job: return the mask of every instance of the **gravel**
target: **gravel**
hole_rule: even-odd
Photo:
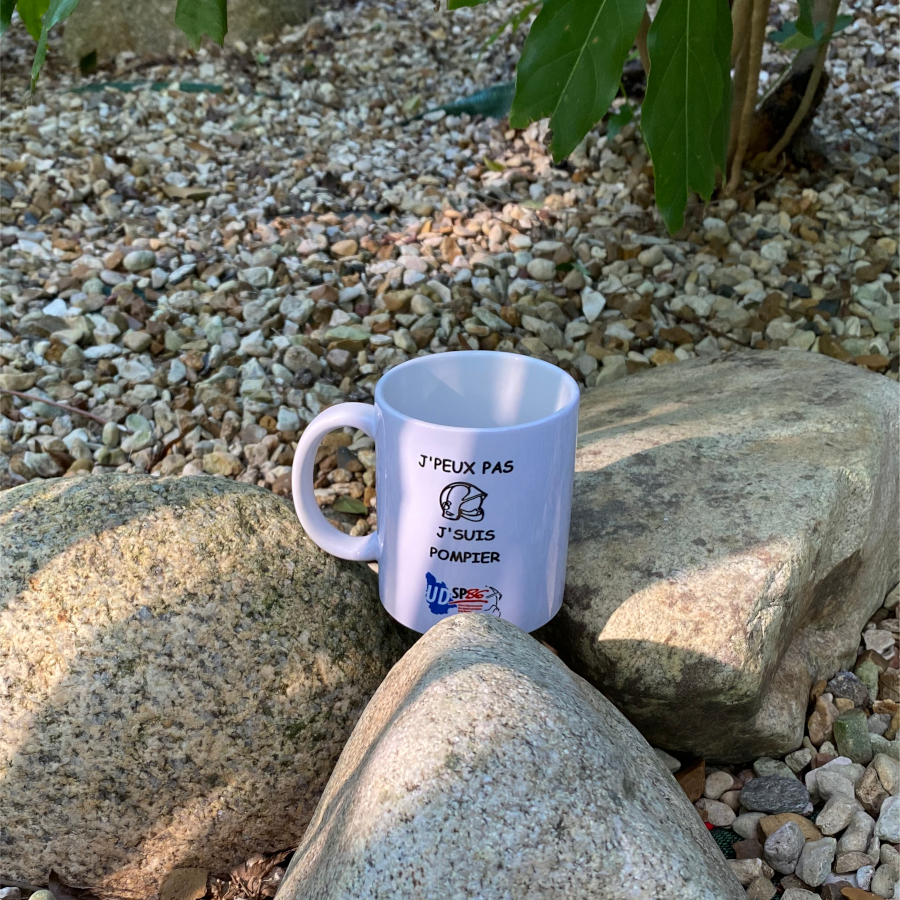
[[[890,681],[881,678],[899,670],[900,658],[894,627],[894,590],[867,623],[860,639],[854,671],[870,665],[880,674],[874,696],[858,692],[859,681],[848,670],[820,680],[812,689],[806,734],[800,748],[779,759],[763,757],[742,766],[725,766],[706,773],[703,798],[693,803],[702,819],[718,831],[729,828],[738,860],[758,860],[774,870],[774,881],[789,895],[792,890],[813,890],[812,897],[840,897],[843,887],[872,889],[877,897],[892,897],[897,876],[893,874],[900,858],[894,847],[900,840],[900,801],[895,794],[900,784],[900,704],[889,695]],[[822,699],[842,705],[844,712],[833,723],[838,733],[838,748],[832,742],[832,735],[822,727]],[[882,656],[871,649],[864,637],[877,630],[894,638]],[[872,744],[866,763],[839,753],[841,744],[855,752],[866,736]],[[854,741],[846,742],[841,736],[841,719],[854,722]],[[720,817],[721,809],[734,794],[738,795],[731,807],[737,818]],[[847,693],[864,704],[855,708],[851,697],[832,696],[831,690]],[[777,816],[754,810],[792,810]],[[749,878],[753,868],[742,865],[737,868]],[[683,759],[680,763],[687,769],[697,762]],[[733,783],[744,785],[739,792],[730,790]],[[865,727],[875,720],[876,728]]]
[[[682,233],[668,237],[652,204],[649,161],[633,124],[611,141],[599,125],[565,164],[554,165],[546,152],[546,122],[515,132],[502,121],[426,110],[512,77],[522,34],[504,34],[485,54],[478,49],[511,8],[504,2],[447,15],[412,3],[323,4],[316,19],[253,47],[209,48],[161,61],[122,55],[89,85],[65,68],[56,38],[33,105],[21,106],[32,46],[18,25],[3,41],[0,237],[0,388],[29,393],[29,398],[0,394],[0,487],[42,478],[98,472],[207,473],[290,492],[289,464],[301,430],[320,410],[343,401],[371,401],[376,380],[388,369],[416,355],[475,348],[537,356],[562,366],[584,387],[602,385],[656,367],[745,346],[822,353],[898,378],[897,190],[895,6],[854,5],[856,22],[835,40],[831,88],[817,120],[826,167],[789,172],[707,205],[693,204]],[[347,429],[318,454],[316,498],[337,527],[355,535],[377,525],[373,444],[364,434]],[[784,61],[774,44],[766,49],[763,80],[772,78]],[[140,82],[131,92],[101,86],[110,80]]]

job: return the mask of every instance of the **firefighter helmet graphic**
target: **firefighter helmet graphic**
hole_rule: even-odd
[[[456,482],[448,485],[442,490],[440,497],[441,513],[443,518],[450,520],[466,519],[472,521],[481,521],[485,515],[481,504],[487,496],[486,492],[471,484],[464,482]]]

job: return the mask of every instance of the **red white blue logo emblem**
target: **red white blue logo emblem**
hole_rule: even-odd
[[[444,615],[457,612],[481,612],[501,616],[499,605],[502,595],[495,587],[487,586],[477,588],[465,587],[449,588],[445,582],[437,580],[429,571],[426,576],[425,598],[431,612],[437,615]]]

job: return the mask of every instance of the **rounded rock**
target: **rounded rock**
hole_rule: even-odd
[[[451,616],[425,634],[389,675],[366,710],[343,753],[307,833],[279,890],[279,900],[369,900],[376,897],[509,898],[655,897],[683,900],[745,900],[743,891],[684,794],[647,745],[613,705],[532,638],[501,619],[481,614]],[[498,851],[516,865],[498,865]]]
[[[528,263],[526,269],[529,275],[536,280],[545,282],[554,280],[556,273],[556,266],[551,260],[540,258],[535,258]]]
[[[760,812],[753,812],[739,815],[732,824],[732,828],[742,839],[758,839],[760,831],[759,822],[767,814]]]
[[[156,263],[156,256],[154,252],[149,250],[134,250],[125,255],[123,262],[123,267],[130,272],[138,272],[153,267]]]
[[[865,707],[869,701],[868,690],[866,686],[856,675],[848,671],[841,671],[827,682],[826,691],[836,698],[845,698],[851,700],[855,707]]]
[[[155,478],[147,476],[107,475],[25,485],[0,493],[0,679],[5,686],[0,705],[0,767],[3,773],[4,876],[34,884],[52,867],[66,883],[94,885],[115,896],[146,899],[157,894],[162,880],[175,866],[227,870],[255,853],[274,851],[299,842],[331,770],[364,705],[408,644],[379,603],[375,578],[364,568],[321,552],[304,533],[290,504],[255,486],[206,477]]]
[[[410,308],[412,312],[419,316],[428,315],[434,313],[436,308],[434,302],[429,298],[422,294],[415,294],[410,301]]]
[[[778,813],[789,812],[804,813],[810,800],[806,787],[796,779],[775,775],[752,779],[741,791],[740,802],[749,811],[756,811],[768,813]]]
[[[104,446],[110,449],[114,449],[118,447],[121,439],[121,432],[118,426],[112,422],[107,422],[104,426],[102,432],[102,442]]]
[[[734,821],[736,817],[735,811],[727,805],[717,800],[711,800],[703,798],[696,803],[697,809],[706,812],[708,822],[715,827],[730,827]]]
[[[664,255],[663,248],[659,245],[654,245],[640,252],[637,257],[638,261],[643,268],[652,268],[662,262]]]
[[[812,887],[816,887],[822,884],[830,874],[836,850],[836,840],[830,836],[817,841],[806,842],[802,850],[794,873],[804,882]]]
[[[718,800],[727,791],[731,790],[734,783],[734,778],[730,773],[724,772],[713,772],[706,777],[704,789],[704,797],[710,800]]]
[[[790,821],[771,834],[766,840],[764,846],[764,858],[774,871],[783,874],[789,874],[793,872],[806,841],[802,831],[795,822]]]

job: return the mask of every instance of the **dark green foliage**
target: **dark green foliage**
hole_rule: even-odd
[[[550,148],[554,158],[561,159],[570,154],[587,133],[606,112],[617,92],[625,59],[633,44],[645,7],[645,0],[547,0],[533,23],[517,67],[516,93],[510,117],[510,125],[520,128],[537,119],[549,117],[552,134]]]

